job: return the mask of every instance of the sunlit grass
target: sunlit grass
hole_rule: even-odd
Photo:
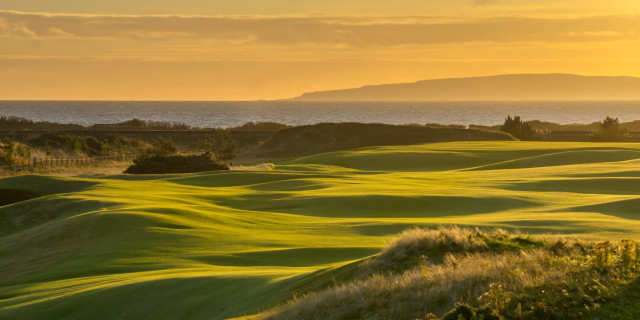
[[[537,234],[554,233],[589,239],[640,239],[640,213],[633,212],[640,199],[640,144],[548,143],[520,142],[464,142],[409,146],[372,148],[324,154],[281,162],[272,170],[154,176],[112,176],[99,179],[28,176],[0,180],[0,189],[23,189],[45,196],[0,208],[0,318],[41,319],[60,317],[67,319],[133,318],[190,318],[221,319],[251,314],[290,298],[293,291],[299,292],[315,281],[330,283],[335,269],[376,253],[397,233],[415,226],[459,225],[503,228]]]

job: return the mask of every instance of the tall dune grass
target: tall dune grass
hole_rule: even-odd
[[[508,319],[576,319],[587,315],[589,311],[610,300],[624,284],[637,277],[639,256],[636,250],[640,247],[634,242],[626,240],[616,244],[569,241],[559,237],[543,236],[535,238],[523,235],[511,234],[499,229],[487,231],[455,228],[425,229],[412,229],[403,233],[378,255],[362,267],[369,276],[296,299],[265,314],[264,319],[422,319],[427,315],[433,319],[444,315],[458,303],[491,310]],[[397,265],[409,266],[407,270],[399,273],[388,272],[398,270]],[[602,246],[607,248],[607,262],[602,259]],[[417,254],[425,254],[419,263],[412,262]]]

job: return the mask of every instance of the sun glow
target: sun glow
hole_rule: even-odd
[[[299,1],[289,6],[275,4],[270,1],[188,1],[181,6],[173,1],[160,1],[153,7],[139,3],[97,1],[80,7],[70,2],[20,1],[9,0],[0,9],[0,99],[109,99],[174,100],[243,100],[289,98],[310,91],[336,89],[373,84],[416,81],[426,79],[513,73],[573,73],[585,75],[619,75],[640,76],[640,4],[635,1],[538,1],[534,4],[527,1],[421,1],[405,0],[371,5],[369,1],[328,1],[320,3]]]

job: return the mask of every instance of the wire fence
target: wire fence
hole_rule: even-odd
[[[24,160],[19,163],[11,165],[0,166],[0,171],[9,172],[34,171],[37,169],[63,167],[95,166],[110,161],[115,161],[132,162],[136,155],[124,154],[126,155],[114,155],[94,157],[77,157],[55,158],[33,158],[28,160]]]

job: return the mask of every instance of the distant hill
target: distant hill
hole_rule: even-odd
[[[413,83],[390,84],[366,86],[359,88],[306,93],[291,100],[304,101],[456,101],[494,101],[517,100],[640,100],[640,78],[630,77],[584,76],[568,74],[513,74],[482,77],[460,78],[426,80]]]

